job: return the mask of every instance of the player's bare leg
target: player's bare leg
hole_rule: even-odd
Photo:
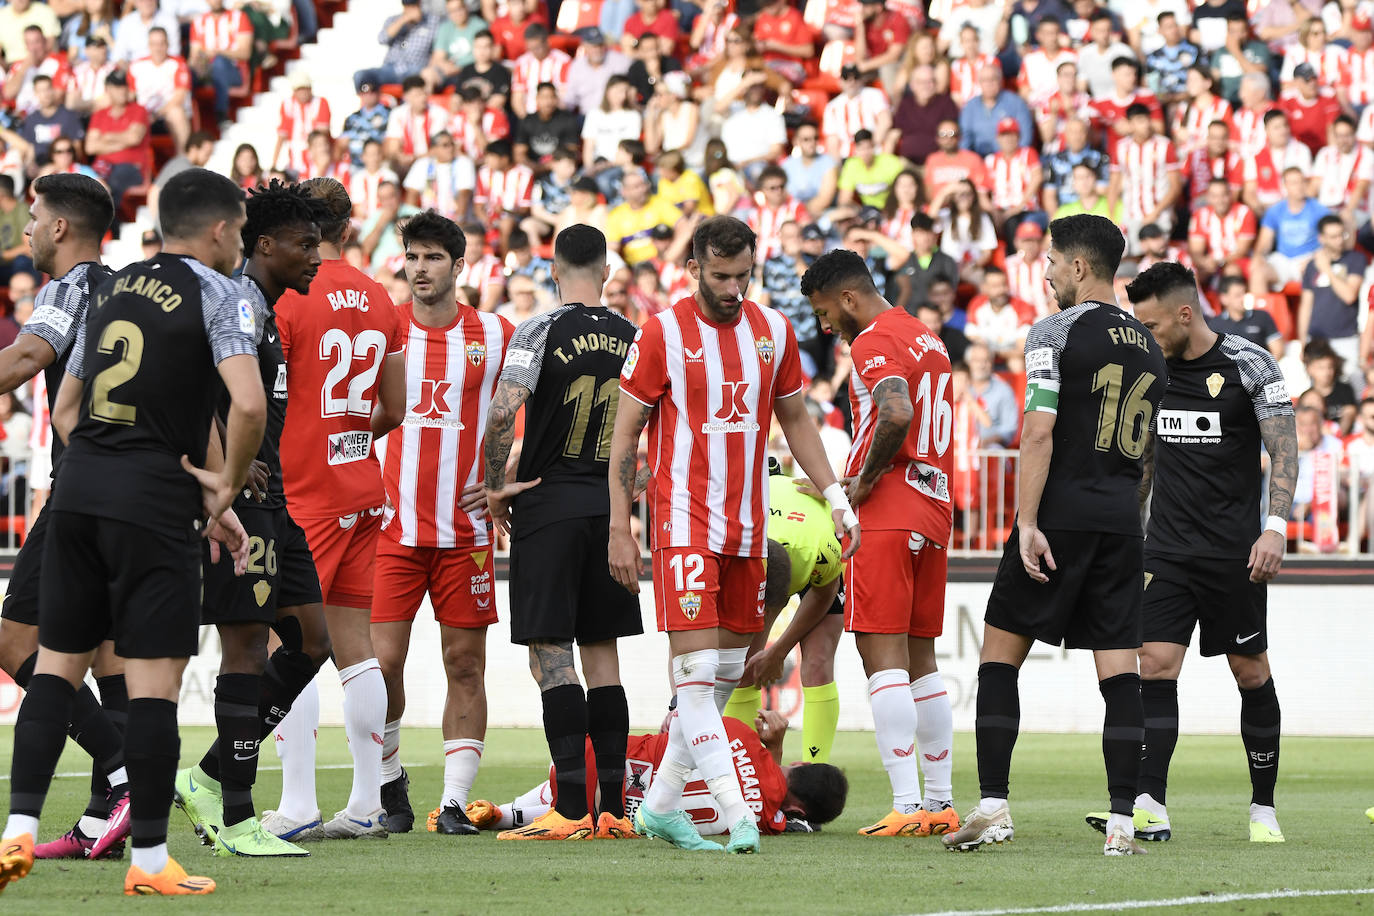
[[[804,702],[802,734],[807,763],[827,763],[833,746],[839,718],[839,695],[834,676],[834,659],[843,630],[843,614],[829,614],[802,639],[800,675]]]
[[[371,634],[375,651],[380,665],[387,693],[387,708],[384,725],[382,766],[381,773],[383,807],[387,811],[388,832],[409,832],[413,827],[414,815],[408,796],[408,778],[402,767],[399,750],[401,722],[406,705],[404,670],[411,637],[411,621],[371,623]]]
[[[372,645],[369,610],[326,606],[324,612],[334,652],[334,659],[343,688],[345,727],[354,761],[354,780],[348,804],[324,827],[326,836],[333,838],[382,837],[387,836],[380,799],[382,747],[386,716],[386,685]]]
[[[487,722],[487,706],[485,684],[486,628],[459,628],[440,625],[443,664],[447,680],[447,691],[442,721],[444,760],[444,784],[440,805],[433,817],[435,831],[451,835],[476,835],[477,829],[468,821],[465,810],[469,794],[480,764]]]
[[[1252,789],[1250,812],[1250,838],[1252,842],[1283,842],[1284,838],[1277,822],[1274,803],[1274,792],[1278,770],[1281,720],[1279,702],[1275,691],[1266,652],[1253,655],[1228,654],[1227,658],[1241,695],[1241,736],[1246,750]]]
[[[1012,839],[1014,831],[1008,805],[1010,764],[1019,729],[1020,715],[1018,673],[1033,643],[1033,638],[985,624],[978,676],[975,730],[981,799],[978,805],[962,818],[962,826],[941,839],[952,850],[969,851],[988,843],[1001,843]]]

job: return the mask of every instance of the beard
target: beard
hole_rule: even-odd
[[[1052,287],[1057,306],[1062,311],[1073,307],[1077,304],[1077,287],[1061,287],[1056,285]]]
[[[700,282],[699,289],[704,303],[707,307],[707,310],[715,316],[723,316],[722,320],[728,321],[737,315],[742,306],[742,296],[738,298],[723,299],[715,294],[706,282]]]

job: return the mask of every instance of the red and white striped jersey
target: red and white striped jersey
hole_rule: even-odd
[[[1257,198],[1266,209],[1283,198],[1282,174],[1287,168],[1297,167],[1310,176],[1312,169],[1312,155],[1306,145],[1291,139],[1288,145],[1277,161],[1272,149],[1266,145],[1256,156],[1245,159],[1243,176],[1246,183],[1255,182]]]
[[[1357,142],[1351,154],[1343,154],[1334,146],[1323,147],[1314,158],[1313,174],[1322,180],[1317,200],[1324,206],[1336,210],[1343,209],[1349,201],[1355,198],[1360,183],[1374,181],[1374,152]],[[1366,184],[1364,199],[1356,201],[1357,207],[1363,211],[1367,202],[1369,188]]]
[[[890,217],[884,217],[879,229],[887,236],[896,241],[908,250],[914,250],[913,230],[911,226],[911,221],[917,212],[917,207],[897,206]]]
[[[571,58],[566,52],[556,48],[551,48],[543,59],[539,59],[529,52],[524,53],[516,60],[513,68],[511,89],[512,95],[523,91],[526,99],[527,110],[533,111],[533,100],[539,83],[548,82],[554,84],[561,99],[566,88]]]
[[[89,61],[83,60],[74,65],[70,78],[69,87],[74,86],[80,99],[87,102],[92,102],[105,93],[105,81],[109,74],[116,69],[116,62],[110,61],[98,68],[93,66]]]
[[[867,530],[908,530],[948,546],[952,525],[951,477],[953,473],[953,426],[952,371],[946,346],[927,326],[898,307],[882,312],[851,344],[850,400],[855,430],[846,468],[846,476],[858,476],[868,457],[877,423],[877,409],[871,393],[886,380],[895,378],[905,382],[913,410],[911,425],[892,462],[891,471],[883,475],[866,501],[857,508],[860,522]]]
[[[168,56],[159,65],[150,57],[146,56],[130,63],[127,74],[130,89],[134,94],[135,101],[154,116],[165,107],[174,93],[181,90],[190,90],[191,86],[191,74],[184,60],[178,57]],[[189,91],[184,99],[184,108],[189,113],[191,104]]]
[[[346,189],[351,187],[353,171],[350,162],[346,159],[332,162],[322,166],[317,165],[313,160],[307,159],[300,170],[298,170],[299,180],[303,181],[315,178],[324,177],[332,178],[340,182]]]
[[[805,205],[789,194],[785,202],[777,207],[771,207],[762,202],[748,213],[747,223],[757,236],[756,253],[756,261],[761,264],[767,259],[781,251],[780,231],[783,224],[793,222],[802,225],[811,222],[811,216]]]
[[[507,138],[510,134],[510,123],[505,113],[499,109],[486,108],[481,115],[480,124],[474,123],[462,113],[454,115],[450,121],[448,128],[454,139],[458,150],[473,160],[480,160],[488,143],[495,140]]]
[[[1338,85],[1346,91],[1352,105],[1358,108],[1374,102],[1374,47],[1360,53],[1351,48],[1347,53]]]
[[[285,141],[284,148],[287,155],[287,168],[299,173],[306,169],[307,136],[314,130],[330,131],[331,114],[329,104],[323,97],[315,96],[302,105],[293,94],[282,101],[279,110],[278,136]]]
[[[1164,119],[1162,108],[1155,94],[1143,89],[1137,89],[1125,97],[1114,96],[1093,99],[1089,104],[1092,115],[1092,123],[1103,135],[1107,152],[1110,157],[1115,155],[1117,145],[1122,141],[1123,136],[1116,133],[1114,128],[1117,123],[1124,122],[1126,110],[1133,104],[1145,104],[1150,110],[1151,119],[1162,124]]]
[[[1026,333],[1037,317],[1033,308],[1027,303],[1011,296],[1001,307],[994,307],[987,295],[979,295],[969,302],[965,332],[970,341],[984,343],[995,351],[1004,351],[1014,347],[1025,338]]]
[[[526,210],[531,206],[534,183],[534,173],[527,165],[517,164],[506,170],[496,170],[484,165],[477,170],[476,185],[473,202],[475,207],[484,209],[489,215],[494,216],[507,212]]]
[[[1142,219],[1159,205],[1168,191],[1170,174],[1180,171],[1180,165],[1174,144],[1162,135],[1155,135],[1141,144],[1131,136],[1123,137],[1117,145],[1111,169],[1122,174],[1121,196],[1123,211],[1127,219]]]
[[[504,268],[499,258],[487,251],[481,258],[465,260],[464,266],[455,281],[457,287],[472,287],[478,291],[478,299],[481,300],[488,288],[494,284],[499,287],[504,287],[505,283]]]
[[[1038,209],[1037,197],[1039,190],[1039,182],[1034,181],[1033,171],[1041,166],[1038,154],[1029,147],[1022,147],[1009,156],[1000,151],[984,157],[992,184],[991,200],[995,208],[1013,212],[1022,212]]]
[[[462,219],[465,214],[458,211],[457,195],[465,191],[474,192],[475,172],[471,160],[461,154],[448,162],[442,164],[429,156],[421,157],[415,161],[405,177],[403,186],[406,190],[418,193],[421,208],[434,209],[441,215],[454,220]]]
[[[621,374],[621,393],[651,408],[648,432],[653,507],[652,548],[699,547],[724,556],[763,557],[766,553],[767,493],[767,444],[775,399],[798,395],[805,386],[794,332],[783,314],[744,299],[737,320],[725,326],[704,318],[693,297],[685,297],[669,309],[647,319],[627,355]]]
[[[1335,44],[1327,44],[1322,51],[1316,52],[1308,49],[1299,44],[1293,44],[1285,53],[1280,76],[1282,82],[1293,80],[1296,67],[1305,63],[1311,65],[1316,72],[1320,84],[1328,89],[1336,87],[1340,83],[1342,71],[1346,65],[1347,49]]]
[[[377,197],[380,184],[386,182],[398,183],[399,179],[395,172],[384,166],[375,173],[362,169],[353,172],[346,185],[351,199],[356,207],[362,204],[365,213],[371,213],[377,209]]]
[[[1007,257],[1005,267],[1011,296],[1028,304],[1033,308],[1037,320],[1051,312],[1051,298],[1046,281],[1046,273],[1048,265],[1048,256],[1044,253],[1028,262],[1019,251]]]
[[[885,93],[880,89],[873,87],[864,87],[853,97],[842,93],[828,102],[824,110],[821,128],[822,139],[827,143],[832,139],[839,143],[839,157],[848,158],[852,152],[854,134],[861,129],[874,130],[877,125],[878,116],[882,113],[891,111],[891,106]]]
[[[1038,48],[1024,55],[1018,78],[1018,87],[1034,106],[1047,99],[1058,91],[1057,72],[1058,66],[1067,61],[1076,61],[1077,57],[1074,51],[1067,49],[1062,49],[1052,56],[1043,49]]]
[[[1235,202],[1226,215],[1218,215],[1211,206],[1202,206],[1193,213],[1188,230],[1189,240],[1200,238],[1206,240],[1208,256],[1220,261],[1234,254],[1240,240],[1254,240],[1258,230],[1257,220],[1252,210],[1243,203]]]
[[[1189,183],[1190,199],[1190,210],[1195,210],[1206,195],[1208,184],[1215,178],[1225,178],[1234,192],[1239,192],[1244,182],[1244,164],[1240,154],[1232,151],[1220,156],[1209,156],[1205,146],[1193,150],[1188,159],[1185,171],[1185,175]]]
[[[1227,100],[1219,96],[1213,96],[1211,103],[1203,105],[1193,103],[1185,107],[1180,105],[1175,110],[1172,129],[1176,136],[1182,134],[1180,151],[1186,158],[1194,150],[1204,148],[1209,126],[1215,121],[1225,122],[1230,129],[1232,121],[1232,107]]]
[[[980,53],[973,59],[963,57],[950,60],[949,64],[950,74],[949,94],[957,106],[961,108],[980,92],[976,76],[984,66],[1001,66],[992,54]]]
[[[217,12],[206,11],[193,20],[190,31],[190,43],[193,48],[199,46],[212,56],[219,56],[232,49],[241,36],[247,35],[251,39],[252,25],[246,14],[240,10],[225,10]],[[248,60],[237,61],[243,85],[247,85]]]
[[[382,533],[403,546],[452,548],[485,546],[491,543],[490,521],[484,512],[463,513],[459,507],[463,490],[484,478],[483,443],[488,410],[514,327],[504,318],[459,304],[458,318],[445,328],[428,328],[414,321],[412,302],[399,307],[404,328],[407,387],[406,414],[401,426],[387,435],[383,474],[386,501]]]
[[[688,69],[694,69],[724,56],[727,35],[741,22],[737,12],[730,11],[725,13],[717,25],[705,24],[702,39],[697,51],[687,61]]]
[[[386,138],[400,140],[402,153],[409,156],[421,156],[428,152],[430,139],[436,134],[447,129],[449,122],[449,113],[443,106],[430,102],[424,112],[412,112],[408,103],[403,103],[391,110],[386,131]]]
[[[1264,115],[1275,107],[1271,104],[1259,109],[1237,108],[1232,112],[1233,143],[1242,157],[1248,159],[1258,154],[1267,144],[1263,121]]]
[[[683,297],[693,295],[692,278],[685,266],[674,261],[664,261],[659,263],[658,272],[660,286],[668,300],[674,302]]]
[[[1057,91],[1035,107],[1036,122],[1041,124],[1051,121],[1055,124],[1055,135],[1045,152],[1062,151],[1064,143],[1063,136],[1066,122],[1071,119],[1080,119],[1091,122],[1094,114],[1091,104],[1092,98],[1086,93],[1079,92],[1069,95]]]
[[[28,67],[26,61],[20,61],[10,65],[7,71],[7,79],[20,78],[22,81],[13,101],[13,105],[16,111],[26,115],[38,109],[38,102],[33,87],[34,77],[41,75],[48,76],[60,98],[65,92],[72,74],[65,55],[55,53],[49,55],[36,67]]]

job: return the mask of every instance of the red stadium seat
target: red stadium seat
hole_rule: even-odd
[[[1289,300],[1281,293],[1271,293],[1266,297],[1253,298],[1252,309],[1266,311],[1273,319],[1278,330],[1286,340],[1294,340],[1294,325],[1291,306]]]
[[[581,39],[574,35],[556,33],[549,36],[549,44],[551,48],[559,49],[570,55],[575,55],[581,43]]]

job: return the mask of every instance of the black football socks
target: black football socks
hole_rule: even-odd
[[[1099,688],[1105,702],[1102,746],[1107,775],[1111,812],[1130,818],[1133,814],[1141,764],[1141,749],[1144,738],[1144,716],[1141,697],[1141,681],[1137,673],[1124,673],[1099,681]]]
[[[1272,807],[1274,803],[1274,791],[1278,772],[1281,718],[1279,705],[1272,676],[1262,685],[1251,690],[1241,689],[1241,712],[1240,731],[1246,751],[1252,787],[1252,804]]]
[[[1018,670],[1015,666],[1003,663],[990,662],[979,665],[975,726],[977,750],[977,763],[981,796],[985,798],[1007,798],[1009,794],[1009,773],[1014,747],[1018,736],[1020,718]]]
[[[599,811],[621,819],[625,816],[624,801],[626,754],[629,731],[629,714],[626,694],[622,685],[596,687],[587,691],[588,731],[594,751],[600,795]]]

